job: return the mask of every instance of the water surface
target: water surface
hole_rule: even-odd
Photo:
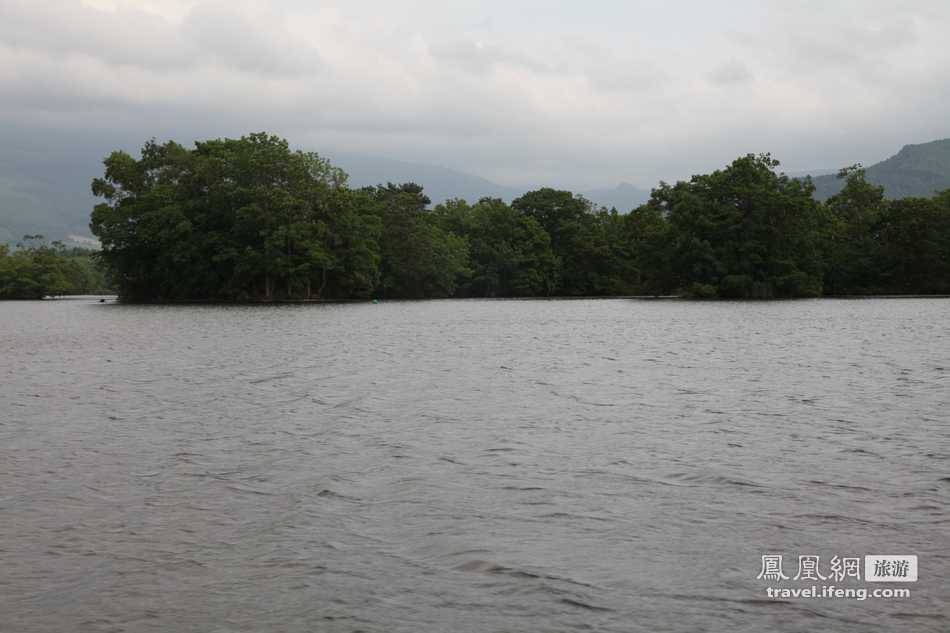
[[[762,631],[945,631],[950,629],[950,299],[715,303],[628,301],[455,301],[263,307],[121,306],[86,300],[0,303],[0,631]],[[784,553],[789,576],[799,555],[815,555],[918,554],[921,574],[910,599],[769,601],[757,576],[766,553]]]

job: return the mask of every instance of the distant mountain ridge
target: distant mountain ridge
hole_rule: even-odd
[[[884,187],[885,196],[892,199],[907,197],[930,197],[936,192],[950,188],[950,138],[919,144],[905,145],[896,155],[866,168],[866,177],[869,182]],[[844,183],[833,174],[812,178],[816,188],[815,197],[820,200],[825,200],[839,191]]]
[[[409,162],[386,158],[336,152],[325,155],[336,166],[342,168],[349,176],[349,184],[353,187],[373,186],[390,182],[395,183],[414,182],[422,186],[434,205],[449,199],[461,198],[473,203],[483,197],[503,198],[507,202],[524,193],[521,189],[499,184],[474,175],[435,165]]]
[[[484,197],[500,198],[508,202],[537,187],[515,187],[499,184],[484,178],[440,166],[408,162],[385,158],[337,152],[326,155],[333,164],[347,172],[351,186],[361,187],[387,183],[414,182],[423,186],[427,196],[436,204],[455,198],[460,198],[473,203]],[[625,181],[616,187],[595,189],[577,192],[598,206],[614,208],[623,213],[628,212],[649,199],[650,191],[639,188]]]
[[[602,206],[608,209],[614,208],[621,213],[627,213],[650,199],[651,191],[639,188],[627,182],[624,182],[612,188],[589,190],[580,194],[598,206]]]

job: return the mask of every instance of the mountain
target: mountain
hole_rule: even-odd
[[[921,144],[904,146],[897,154],[883,161],[866,168],[866,177],[869,182],[884,187],[886,197],[891,198],[916,197],[930,197],[936,192],[950,188],[950,138]],[[843,182],[833,175],[812,178],[816,188],[815,197],[823,201],[841,190]]]
[[[327,155],[332,163],[348,173],[351,187],[369,186],[391,182],[395,183],[412,182],[422,185],[434,205],[449,199],[461,198],[473,203],[484,197],[500,198],[508,202],[529,191],[531,187],[518,188],[499,184],[483,178],[444,167],[355,154],[336,153]],[[636,187],[629,183],[621,183],[618,187],[598,189],[581,192],[583,196],[598,206],[615,207],[621,212],[627,212],[649,199],[650,192]]]
[[[810,169],[812,170],[799,171],[785,172],[787,176],[794,178],[803,178],[810,175],[813,179],[822,176],[831,175],[835,175],[838,173],[839,169]]]
[[[639,188],[629,183],[625,182],[613,188],[597,189],[582,192],[583,196],[597,205],[610,209],[615,208],[621,213],[626,213],[646,202],[650,196],[650,191]]]
[[[509,201],[523,194],[524,190],[495,183],[480,177],[439,166],[408,162],[385,158],[343,153],[329,153],[327,156],[334,165],[343,169],[349,176],[349,184],[354,187],[371,186],[391,182],[395,183],[414,182],[423,186],[426,193],[434,205],[453,198],[461,198],[473,203],[483,197],[501,198]]]

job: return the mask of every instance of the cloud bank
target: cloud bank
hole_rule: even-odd
[[[189,140],[265,129],[288,137],[294,144],[332,155],[337,150],[445,165],[515,186],[548,183],[579,189],[628,181],[644,186],[714,168],[745,152],[771,151],[790,170],[841,166],[859,160],[874,162],[908,143],[950,136],[945,104],[950,90],[950,49],[943,43],[950,28],[950,4],[918,1],[765,2],[554,2],[521,0],[366,2],[311,1],[0,0],[0,135],[19,147],[35,145],[65,160],[117,142],[133,150],[149,137]],[[7,148],[0,165],[18,160]]]

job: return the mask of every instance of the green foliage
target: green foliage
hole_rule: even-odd
[[[826,285],[830,294],[862,294],[872,292],[881,284],[874,264],[880,256],[880,250],[876,227],[885,213],[886,205],[883,188],[869,184],[865,178],[865,172],[859,164],[840,170],[838,177],[846,182],[840,192],[828,199],[825,205],[830,223],[825,237]]]
[[[40,235],[26,235],[14,251],[8,245],[0,244],[0,299],[41,299],[48,296],[75,294],[86,294],[109,293],[109,285],[104,274],[90,251],[79,249],[68,249],[60,242],[49,243]]]
[[[669,259],[668,285],[696,296],[718,296],[734,298],[760,298],[814,296],[821,293],[820,235],[822,218],[819,205],[812,199],[810,185],[775,173],[778,163],[768,155],[749,155],[738,159],[726,168],[672,186],[662,183],[653,193],[647,207],[669,222],[669,233],[664,237]]]
[[[93,181],[93,191],[105,201],[93,210],[91,227],[103,244],[100,255],[123,299],[135,301],[336,299],[359,298],[501,297],[567,295],[680,294],[696,298],[761,299],[878,292],[915,293],[950,292],[950,191],[930,199],[886,200],[880,187],[868,184],[859,165],[842,171],[842,190],[823,204],[814,201],[812,181],[791,179],[775,171],[779,163],[766,154],[742,156],[723,169],[673,184],[660,183],[646,203],[626,215],[596,207],[579,195],[548,188],[528,192],[510,204],[489,197],[472,204],[455,199],[432,208],[421,186],[410,182],[350,190],[344,173],[316,154],[291,150],[286,140],[260,133],[241,138],[200,141],[190,150],[174,143],[147,142],[138,159],[119,151],[106,158],[104,176]],[[18,253],[3,253],[0,276],[9,294],[54,293],[64,288],[63,276],[93,275],[90,261],[78,259],[62,271],[48,262],[45,251],[36,251],[28,275]]]
[[[535,221],[550,237],[552,250],[560,264],[555,294],[580,296],[587,295],[622,294],[632,290],[635,271],[623,231],[623,220],[617,211],[595,210],[589,201],[568,191],[543,188],[526,194],[512,202],[512,208]]]
[[[93,192],[107,200],[94,209],[91,227],[103,244],[102,257],[116,276],[122,298],[136,301],[306,298],[323,296],[323,292],[339,292],[354,296],[367,295],[375,285],[377,271],[376,240],[380,234],[375,219],[364,217],[351,198],[344,173],[315,154],[290,150],[287,141],[260,133],[241,138],[200,142],[190,151],[172,142],[162,145],[147,143],[139,160],[117,151],[105,160],[105,177],[93,181]]]
[[[387,297],[423,298],[452,296],[455,292],[459,278],[467,273],[468,252],[465,240],[459,236],[442,228],[437,221],[426,209],[431,200],[423,194],[423,188],[413,183],[398,185],[390,184],[372,190],[373,208],[379,219],[385,239],[381,240],[381,271],[380,294]]]
[[[845,182],[841,192],[830,198],[826,205],[832,224],[827,237],[825,253],[828,294],[950,294],[950,191],[945,191],[930,199],[924,198],[885,199],[883,188],[868,183],[859,165],[842,171],[839,175]]]
[[[874,230],[879,240],[879,248],[873,270],[877,273],[878,289],[886,293],[903,294],[912,293],[935,294],[950,294],[950,191],[945,191],[935,199],[913,198],[891,201]]]
[[[470,257],[470,268],[462,283],[462,293],[471,296],[503,297],[520,296],[540,296],[552,294],[556,288],[559,263],[552,250],[549,236],[534,218],[518,212],[501,200],[486,198],[471,206],[460,199],[440,205],[434,211],[435,218],[444,229],[462,237],[467,241]]]

